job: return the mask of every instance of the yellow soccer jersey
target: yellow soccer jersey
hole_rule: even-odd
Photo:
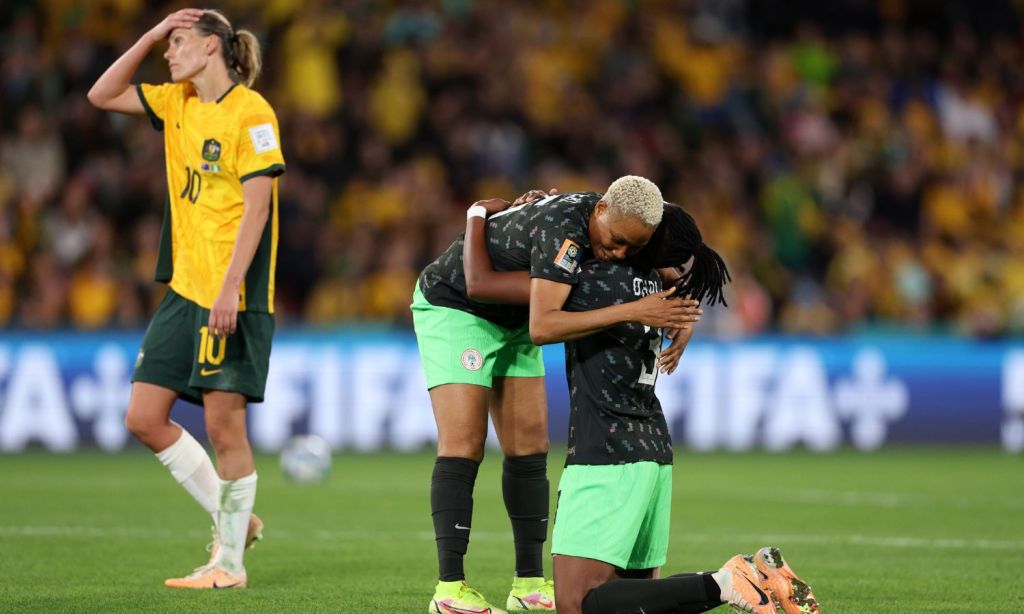
[[[273,313],[274,281],[278,235],[277,177],[285,171],[277,120],[273,109],[261,95],[241,84],[234,85],[217,101],[202,103],[190,83],[169,83],[161,85],[137,85],[139,97],[155,128],[164,132],[168,190],[168,196],[158,255],[156,280],[166,282],[180,295],[209,309],[220,291],[232,255],[244,208],[242,182],[257,176],[274,176],[270,214],[264,232],[242,285],[239,309]]]

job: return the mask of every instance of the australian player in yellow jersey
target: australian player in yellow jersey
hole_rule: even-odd
[[[278,236],[277,178],[285,169],[274,109],[250,87],[261,69],[261,55],[257,38],[246,30],[235,30],[222,13],[210,10],[182,9],[170,15],[144,35],[103,74],[89,92],[89,100],[100,109],[147,116],[164,137],[168,188],[156,276],[170,287],[148,328],[135,364],[126,427],[150,448],[184,488],[214,519],[214,537],[210,561],[187,576],[165,581],[168,587],[202,589],[248,586],[242,551],[262,534],[262,522],[253,514],[257,477],[246,430],[246,403],[263,401],[273,330],[274,271]],[[217,471],[201,444],[168,417],[178,397],[204,406],[206,428],[217,458]],[[153,47],[166,40],[171,83],[131,85],[133,72]]]

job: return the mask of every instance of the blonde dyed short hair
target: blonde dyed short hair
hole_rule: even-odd
[[[629,175],[618,178],[612,183],[604,194],[603,199],[608,207],[608,211],[618,216],[635,217],[649,226],[657,226],[662,218],[664,201],[659,188],[652,182],[644,177]]]

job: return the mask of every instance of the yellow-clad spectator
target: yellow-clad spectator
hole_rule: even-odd
[[[342,81],[336,57],[339,48],[348,38],[351,26],[343,11],[333,10],[323,7],[323,3],[313,3],[306,6],[296,17],[284,34],[281,61],[283,67],[284,93],[286,104],[297,112],[319,118],[326,117],[338,110],[343,98]]]

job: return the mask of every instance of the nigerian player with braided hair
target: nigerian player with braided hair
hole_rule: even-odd
[[[185,577],[166,580],[168,587],[196,589],[241,588],[248,586],[242,551],[261,536],[262,522],[253,514],[257,477],[246,429],[247,402],[263,401],[274,325],[274,276],[278,236],[277,177],[285,171],[276,114],[265,98],[250,88],[261,70],[260,44],[251,32],[235,28],[219,11],[187,8],[174,12],[150,30],[105,71],[89,91],[89,102],[104,110],[147,116],[164,139],[168,190],[155,277],[170,286],[146,331],[132,377],[132,390],[125,421],[130,432],[151,449],[179,483],[214,520],[214,535],[209,562]],[[217,471],[200,443],[168,417],[178,397],[204,407],[206,429],[217,458]],[[170,83],[131,85],[132,75],[148,53],[166,39]]]

